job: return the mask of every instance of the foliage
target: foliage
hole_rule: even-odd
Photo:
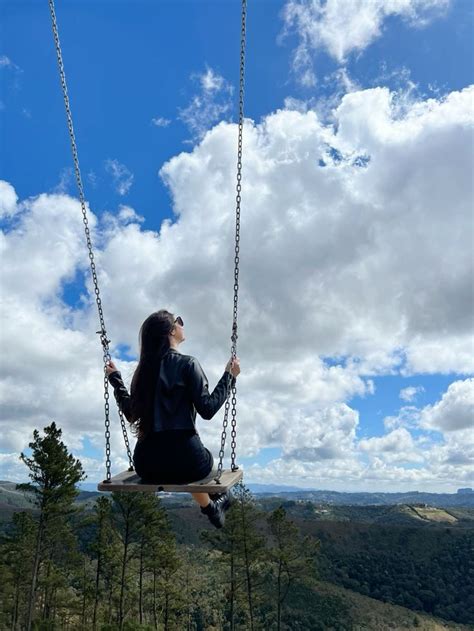
[[[61,440],[61,432],[53,422],[42,437],[35,431],[31,456],[21,455],[30,470],[31,484],[21,486],[34,494],[37,511],[15,513],[0,545],[0,628],[18,630],[29,628],[48,630],[84,630],[236,631],[332,629],[340,631],[356,628],[351,606],[336,593],[322,593],[320,578],[372,597],[460,622],[473,622],[474,616],[472,549],[473,530],[426,529],[314,520],[314,506],[274,501],[266,512],[242,483],[233,490],[234,501],[222,530],[213,529],[197,510],[182,502],[168,516],[159,497],[146,493],[115,493],[96,497],[95,504],[82,513],[73,508],[77,482],[83,477],[81,464],[70,455]],[[418,615],[409,618],[413,627],[425,624]]]

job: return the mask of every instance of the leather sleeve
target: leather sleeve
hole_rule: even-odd
[[[121,375],[120,371],[115,371],[108,376],[109,381],[112,386],[114,390],[114,395],[120,410],[121,410],[128,421],[130,422],[131,412],[131,399],[127,389],[124,384]]]
[[[202,368],[197,360],[193,358],[189,365],[188,374],[188,384],[190,391],[192,401],[199,415],[204,419],[209,420],[214,416],[224,403],[227,397],[228,387],[232,384],[233,380],[232,376],[227,370],[223,374],[212,393],[209,392],[208,381],[206,376]]]

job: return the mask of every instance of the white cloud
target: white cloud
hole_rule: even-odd
[[[363,50],[382,35],[384,21],[391,16],[398,16],[405,20],[409,26],[419,28],[425,26],[433,19],[444,14],[450,4],[450,0],[288,0],[283,10],[284,29],[283,36],[295,31],[299,39],[299,43],[293,54],[292,66],[301,84],[311,88],[317,83],[313,65],[313,55],[316,50],[324,50],[339,63],[343,64],[351,52]]]
[[[233,108],[232,93],[233,95],[233,87],[224,78],[208,67],[204,73],[196,74],[191,77],[196,82],[198,82],[200,89],[198,93],[193,96],[189,104],[184,108],[180,109],[178,118],[187,126],[195,140],[201,139],[208,130],[216,123],[221,120],[227,119]]]
[[[441,474],[452,472],[453,475],[463,474],[466,484],[472,485],[474,478],[474,442],[472,428],[453,432],[447,432],[444,436],[444,442],[429,446],[428,455],[431,468]]]
[[[125,224],[130,222],[137,223],[141,223],[144,221],[144,217],[138,215],[134,209],[129,206],[124,205],[120,205],[119,208],[118,217],[119,221]]]
[[[401,407],[397,415],[387,416],[383,419],[384,426],[387,430],[391,430],[402,427],[404,428],[415,429],[419,426],[419,421],[420,411],[415,405],[407,405]]]
[[[430,475],[432,480],[447,481],[452,475],[452,488],[471,483],[474,476],[474,434],[473,430],[474,410],[474,379],[469,379],[462,381],[454,381],[438,402],[420,409],[413,406],[404,406],[399,412],[398,416],[384,418],[384,426],[391,431],[382,437],[374,437],[367,440],[360,441],[359,445],[363,451],[373,452],[375,458],[388,462],[403,461],[424,463],[423,472]],[[412,436],[415,431],[418,435],[415,440]]]
[[[368,439],[364,439],[359,442],[359,447],[364,451],[379,453],[382,452],[398,452],[413,448],[413,442],[411,434],[405,428],[399,428],[381,437],[373,437]]]
[[[321,410],[317,410],[310,415],[293,415],[292,424],[285,424],[282,428],[282,444],[284,457],[307,461],[325,460],[330,461],[343,458],[353,450],[356,429],[359,422],[359,413],[342,402]]]
[[[436,374],[440,372],[449,373],[459,373],[468,374],[473,372],[474,341],[470,332],[465,334],[443,335],[443,340],[437,339],[433,336],[416,336],[406,351],[406,364],[401,373],[408,376],[418,373]],[[466,316],[473,312],[469,303],[470,299],[467,294],[465,301]],[[463,309],[463,305],[457,305],[457,309]],[[446,299],[450,298],[448,293]],[[449,276],[446,271],[445,276]]]
[[[414,401],[419,393],[424,392],[424,388],[421,386],[411,386],[404,388],[400,391],[399,396],[402,400],[409,402]]]
[[[246,121],[242,211],[239,340],[242,374],[239,380],[238,448],[240,457],[257,455],[262,448],[280,446],[283,456],[263,467],[248,467],[249,476],[267,480],[349,488],[449,488],[467,485],[469,449],[448,430],[447,417],[451,428],[464,416],[445,413],[463,394],[450,395],[422,417],[447,434],[442,445],[431,438],[431,430],[417,425],[421,411],[411,411],[411,425],[387,420],[388,437],[365,437],[359,450],[356,439],[360,423],[353,397],[373,394],[372,376],[417,369],[416,352],[429,343],[439,372],[472,371],[469,355],[449,350],[467,348],[471,333],[470,305],[472,266],[469,229],[472,189],[471,167],[472,89],[452,94],[443,100],[414,103],[403,115],[393,108],[390,92],[378,89],[347,94],[335,114],[337,127],[323,124],[314,112],[283,110],[269,115],[258,125]],[[175,219],[163,222],[159,233],[142,229],[136,210],[121,206],[116,218],[99,224],[91,214],[99,277],[110,339],[136,351],[139,325],[150,312],[163,306],[182,315],[187,327],[183,352],[199,357],[213,384],[223,371],[229,352],[234,227],[236,126],[221,122],[191,151],[173,157],[160,171],[172,194]],[[101,359],[95,309],[89,294],[73,309],[62,302],[64,284],[82,280],[88,266],[79,202],[63,195],[43,195],[20,203],[15,225],[2,234],[2,332],[2,394],[5,443],[10,451],[20,449],[22,437],[12,429],[21,425],[26,443],[33,428],[56,420],[80,453],[84,435],[98,448],[103,440]],[[205,444],[217,454],[222,414],[197,426]],[[113,432],[113,457],[124,458],[119,430]],[[122,361],[123,375],[129,380],[135,364]],[[402,451],[388,449],[395,436],[406,446]],[[323,356],[341,359],[337,366],[324,363]],[[368,155],[366,166],[356,166],[359,155]],[[13,189],[3,187],[7,208]],[[414,437],[417,426],[430,439]]]
[[[341,67],[325,76],[321,82],[324,89],[323,93],[319,92],[316,96],[312,96],[306,99],[300,99],[290,96],[286,97],[284,101],[285,109],[298,111],[303,113],[312,110],[315,112],[320,120],[325,123],[335,123],[334,112],[341,102],[343,97],[347,94],[361,89],[361,87],[354,78],[350,76],[347,68]]]
[[[127,194],[133,183],[134,176],[125,165],[114,159],[107,159],[105,162],[105,169],[112,177],[116,192],[122,196]]]
[[[443,493],[451,493],[460,487],[472,485],[472,471],[462,465],[443,462],[431,467],[428,461],[424,467],[410,463],[393,462],[375,455],[367,465],[350,453],[347,458],[335,461],[318,461],[284,460],[280,458],[271,461],[264,466],[257,464],[246,467],[244,471],[245,479],[252,482],[293,485],[324,490],[363,492],[396,492],[421,491]]]
[[[213,71],[212,68],[207,68],[206,72],[200,75],[198,75],[203,91],[208,92],[218,92],[226,87],[226,83],[224,78]]]
[[[21,72],[21,68],[12,61],[9,57],[5,55],[1,55],[0,58],[0,68],[6,68]]]
[[[16,214],[19,209],[17,204],[18,200],[18,197],[12,185],[7,182],[3,180],[0,180],[0,218],[10,217]]]
[[[425,428],[430,428],[445,432],[450,432],[460,430],[474,430],[474,379],[470,378],[463,381],[457,381],[452,383],[440,401],[434,405],[429,405],[422,410],[420,425]]]
[[[424,463],[425,458],[421,449],[416,445],[410,432],[405,427],[399,427],[380,437],[373,437],[361,440],[358,444],[360,450],[367,453],[373,459],[372,463],[382,461],[386,463]]]
[[[154,117],[151,122],[154,126],[159,127],[168,127],[171,122],[171,120],[163,117]]]
[[[20,460],[19,453],[0,453],[0,463],[1,479],[19,483],[27,481],[28,470]]]

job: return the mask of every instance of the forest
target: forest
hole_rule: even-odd
[[[243,483],[234,488],[234,502],[223,530],[206,528],[196,507],[188,508],[193,537],[178,528],[161,498],[151,493],[104,493],[82,508],[77,505],[78,485],[85,477],[81,462],[73,457],[61,439],[61,431],[53,422],[42,434],[35,430],[29,455],[20,454],[29,471],[30,482],[19,487],[34,498],[35,509],[16,511],[2,533],[0,565],[0,629],[20,630],[81,629],[114,630],[209,630],[236,631],[264,629],[344,630],[353,628],[347,604],[341,597],[318,594],[318,580],[323,579],[377,599],[467,625],[474,621],[474,567],[472,563],[473,531],[438,528],[430,530],[368,526],[343,530],[342,524],[294,520],[283,503],[264,511]]]

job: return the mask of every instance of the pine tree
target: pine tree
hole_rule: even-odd
[[[12,587],[11,620],[8,626],[13,630],[19,629],[24,623],[31,581],[31,573],[33,562],[33,553],[36,530],[36,524],[32,516],[26,512],[18,512],[13,514],[11,532],[7,535],[5,544],[2,550],[2,563],[7,573],[1,581],[4,587],[9,583]]]
[[[230,630],[233,631],[239,623],[239,619],[246,616],[245,626],[252,631],[257,627],[258,609],[262,601],[261,589],[266,561],[266,554],[265,541],[260,531],[259,523],[262,519],[262,512],[257,509],[253,496],[242,482],[235,487],[233,492],[234,500],[233,505],[226,515],[226,523],[224,528],[217,532],[206,532],[202,534],[203,539],[211,543],[213,548],[222,552],[224,561],[227,566],[227,586],[226,598],[228,605],[228,619],[230,623]]]
[[[141,498],[139,493],[113,492],[112,496],[114,504],[116,529],[122,544],[122,549],[120,569],[119,597],[117,617],[118,629],[122,631],[125,618],[125,601],[128,575],[127,574],[127,568],[133,552],[132,546],[133,542],[137,540],[139,531],[139,518]]]
[[[271,514],[267,519],[274,544],[270,551],[271,560],[275,567],[277,583],[277,631],[281,630],[282,605],[288,593],[291,583],[298,578],[314,573],[314,557],[320,544],[307,537],[301,540],[297,526],[287,518],[285,509],[281,506],[275,510]]]
[[[139,620],[140,624],[143,624],[145,612],[145,584],[144,586],[145,575],[149,569],[155,554],[155,550],[159,545],[165,532],[170,532],[169,524],[164,509],[162,508],[160,499],[153,494],[147,493],[142,493],[139,497],[139,506],[138,541],[139,579],[138,583],[139,589],[138,606]]]
[[[97,527],[95,537],[89,549],[96,558],[96,569],[94,585],[94,594],[92,620],[92,626],[94,631],[97,627],[97,616],[99,600],[102,593],[101,588],[101,579],[104,573],[105,561],[107,557],[107,553],[112,541],[113,534],[112,529],[112,503],[107,497],[98,497],[94,507],[96,525]]]
[[[38,575],[37,591],[38,597],[37,608],[42,620],[49,625],[54,626],[59,604],[68,593],[69,608],[76,609],[80,602],[76,600],[76,593],[69,590],[72,578],[76,574],[82,570],[82,560],[77,548],[77,538],[71,523],[70,510],[68,515],[57,514],[45,528],[40,563],[41,570]]]
[[[213,551],[220,553],[217,558],[212,560],[214,564],[222,563],[223,567],[222,577],[222,584],[224,588],[224,598],[227,605],[227,613],[226,617],[229,623],[229,627],[230,631],[234,631],[237,612],[237,601],[240,588],[244,585],[244,580],[240,575],[238,569],[238,558],[236,536],[237,538],[237,525],[238,517],[234,506],[227,513],[225,527],[221,530],[203,530],[201,533],[201,538],[204,542],[208,543]]]
[[[30,470],[29,476],[32,483],[20,484],[18,488],[32,493],[39,511],[39,519],[37,529],[33,560],[26,628],[30,631],[35,610],[36,594],[40,561],[43,555],[46,535],[54,529],[54,522],[70,514],[72,505],[78,493],[76,484],[85,478],[81,463],[69,453],[65,444],[60,440],[62,433],[54,422],[44,429],[44,438],[35,430],[33,436],[34,441],[28,444],[32,452],[31,458],[21,452],[20,458]]]
[[[242,567],[245,578],[245,587],[248,606],[249,628],[253,631],[256,624],[256,606],[261,600],[257,589],[262,585],[262,571],[264,567],[266,550],[264,537],[259,533],[258,523],[262,516],[261,512],[256,508],[253,496],[246,486],[242,482],[236,486],[235,495],[236,502],[235,506],[236,522],[235,542],[237,550],[237,556]]]
[[[176,548],[176,540],[166,515],[158,502],[153,511],[149,515],[147,533],[145,541],[146,568],[152,575],[153,584],[152,593],[152,611],[155,628],[158,624],[158,608],[161,609],[165,631],[171,628],[172,621],[185,606],[183,598],[184,591],[183,587],[179,582],[179,571],[182,564]],[[160,501],[155,497],[156,502]]]
[[[225,597],[226,587],[226,567],[221,561],[222,554],[217,550],[209,551],[200,547],[189,545],[180,549],[180,556],[182,560],[182,565],[179,574],[179,582],[183,587],[182,591],[185,603],[182,614],[182,628],[191,631],[202,628],[217,629],[223,629],[226,618],[227,601]]]

